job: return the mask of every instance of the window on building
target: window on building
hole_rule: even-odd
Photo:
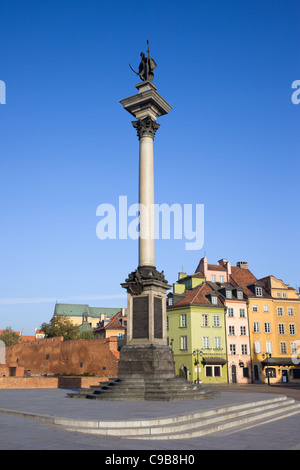
[[[214,349],[221,349],[221,337],[215,337],[214,340]]]
[[[289,329],[290,335],[294,335],[296,334],[295,329],[295,324],[289,324]]]
[[[253,304],[252,307],[252,311],[254,312],[258,312],[258,308],[257,304]]]
[[[244,355],[248,355],[248,348],[247,344],[242,344],[241,347],[241,354]]]
[[[173,305],[173,297],[169,297],[168,300],[168,305],[171,306]]]
[[[242,336],[246,336],[247,332],[246,334],[246,327],[245,326],[241,326],[240,329],[240,335]]]
[[[170,317],[166,316],[166,326],[168,330],[169,328],[169,318]]]
[[[246,309],[242,308],[240,309],[239,310],[240,318],[246,318],[246,315],[245,310]]]
[[[187,336],[182,336],[181,339],[181,350],[187,350]]]
[[[224,283],[224,276],[222,275],[220,275],[220,283]]]
[[[265,333],[271,333],[271,324],[270,322],[266,322],[264,323],[265,329]]]
[[[214,323],[213,322],[214,327],[219,327],[220,325],[220,319],[219,315],[214,315],[213,319]]]
[[[211,281],[214,282],[216,281],[216,276],[215,275],[211,275]]]
[[[281,292],[277,292],[277,297],[281,298],[279,297],[281,297]]]
[[[255,321],[253,323],[253,332],[255,333],[259,333],[260,331],[260,327],[259,322]]]
[[[232,294],[231,290],[226,290],[226,298],[230,298],[231,299],[232,298]]]
[[[285,292],[283,292],[283,297],[286,298],[287,298],[287,293]]]
[[[186,321],[186,314],[182,314],[181,316],[180,314],[180,327],[184,328],[185,327],[187,326]]]
[[[280,345],[280,350],[281,354],[287,354],[287,347],[286,342],[281,342]]]
[[[208,327],[209,325],[209,316],[207,314],[203,314],[202,317],[202,326],[204,327]]]
[[[273,367],[269,367],[265,369],[265,376],[268,377],[276,378],[276,369]]]
[[[284,324],[280,324],[278,325],[279,329],[279,333],[280,335],[284,335],[285,333],[285,326]]]
[[[119,341],[120,340],[124,339],[124,334],[120,332],[119,331],[117,338],[118,336]]]
[[[283,308],[281,307],[277,307],[277,312],[278,316],[283,316]]]
[[[212,304],[217,305],[217,296],[212,296]]]
[[[265,313],[268,313],[269,311],[269,305],[264,305],[263,308]]]
[[[255,290],[256,296],[262,296],[262,288],[260,287],[256,287]]]
[[[266,341],[266,353],[272,354],[273,352],[273,350],[272,341]]]
[[[235,326],[231,326],[233,325],[229,326],[229,334],[230,336],[234,336],[235,334]]]
[[[230,307],[227,309],[227,313],[228,317],[234,317],[234,309]]]
[[[230,355],[236,355],[236,346],[237,345],[233,344],[228,345],[230,346]]]
[[[256,354],[261,353],[261,342],[259,341],[255,341],[254,344],[254,351]]]
[[[219,366],[205,366],[205,376],[208,377],[221,377],[221,367]]]
[[[293,316],[294,315],[294,311],[293,307],[288,307],[288,316]]]
[[[237,291],[237,299],[242,300],[243,298],[243,292],[241,291]]]
[[[296,342],[292,342],[291,345],[291,353],[293,354],[297,354],[298,350],[298,343]]]
[[[204,349],[209,349],[209,338],[208,336],[204,336],[202,339],[203,350]]]

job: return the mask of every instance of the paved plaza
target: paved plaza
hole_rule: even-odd
[[[117,437],[104,437],[73,432],[31,419],[0,413],[0,450],[81,450],[126,451],[173,451],[188,450],[192,453],[201,450],[300,450],[300,414],[295,415],[278,421],[237,430],[229,430],[197,438],[176,440],[146,440],[124,439]],[[281,395],[293,398],[300,402],[300,386],[274,386],[270,387],[263,385],[235,386],[227,385],[217,386],[211,387],[221,393],[217,398],[210,400],[171,402],[108,402],[72,399],[66,397],[68,390],[63,389],[31,390],[0,390],[0,408],[46,415],[53,415],[61,417],[91,420],[116,420],[151,419],[191,413],[201,410],[210,410],[234,404],[241,404]]]

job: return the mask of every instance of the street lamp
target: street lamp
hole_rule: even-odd
[[[267,360],[266,371],[267,369],[267,374],[268,386],[270,386],[270,371],[268,365],[269,367],[269,358],[273,357],[271,353],[265,353],[267,354],[263,354],[262,357],[265,358],[265,356]]]
[[[200,382],[199,377],[199,356],[202,356],[202,350],[196,349],[193,351],[193,355],[197,357],[196,358],[194,364],[195,365],[197,366],[197,384],[201,383]]]

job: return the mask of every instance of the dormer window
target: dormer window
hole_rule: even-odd
[[[232,298],[232,294],[231,290],[226,290],[226,298],[232,299],[230,298]]]
[[[241,291],[237,291],[237,299],[242,300],[243,298],[243,292]]]
[[[262,296],[262,288],[261,287],[257,287],[256,286],[255,291],[256,296]]]
[[[217,296],[212,296],[211,299],[212,304],[217,305]]]

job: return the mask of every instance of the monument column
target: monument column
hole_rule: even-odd
[[[127,288],[127,345],[146,345],[153,344],[166,346],[166,291],[171,288],[165,279],[164,273],[156,270],[155,261],[154,195],[154,178],[153,145],[156,132],[160,126],[156,121],[157,118],[168,113],[172,108],[157,92],[157,87],[148,79],[136,85],[139,93],[124,99],[120,101],[126,110],[137,119],[131,123],[136,130],[139,140],[139,193],[140,215],[139,252],[138,268],[129,275],[122,287]]]
[[[158,272],[155,266],[154,228],[154,180],[153,145],[155,134],[159,127],[156,122],[157,118],[168,113],[173,108],[156,92],[157,88],[152,82],[154,76],[153,70],[156,66],[155,61],[149,56],[149,42],[147,56],[141,53],[142,60],[139,67],[139,76],[142,82],[135,85],[139,92],[134,95],[120,101],[124,107],[136,120],[131,123],[137,131],[139,142],[139,192],[140,214],[139,258],[137,269],[129,274],[125,282],[120,285],[127,290],[127,336],[126,345],[121,348],[118,372],[118,379],[103,387],[94,388],[92,393],[83,392],[80,396],[91,399],[124,400],[153,400],[198,399],[206,397],[206,392],[201,390],[200,386],[176,378],[174,356],[171,348],[167,345],[166,308],[166,293],[171,287],[166,280],[163,272]]]

